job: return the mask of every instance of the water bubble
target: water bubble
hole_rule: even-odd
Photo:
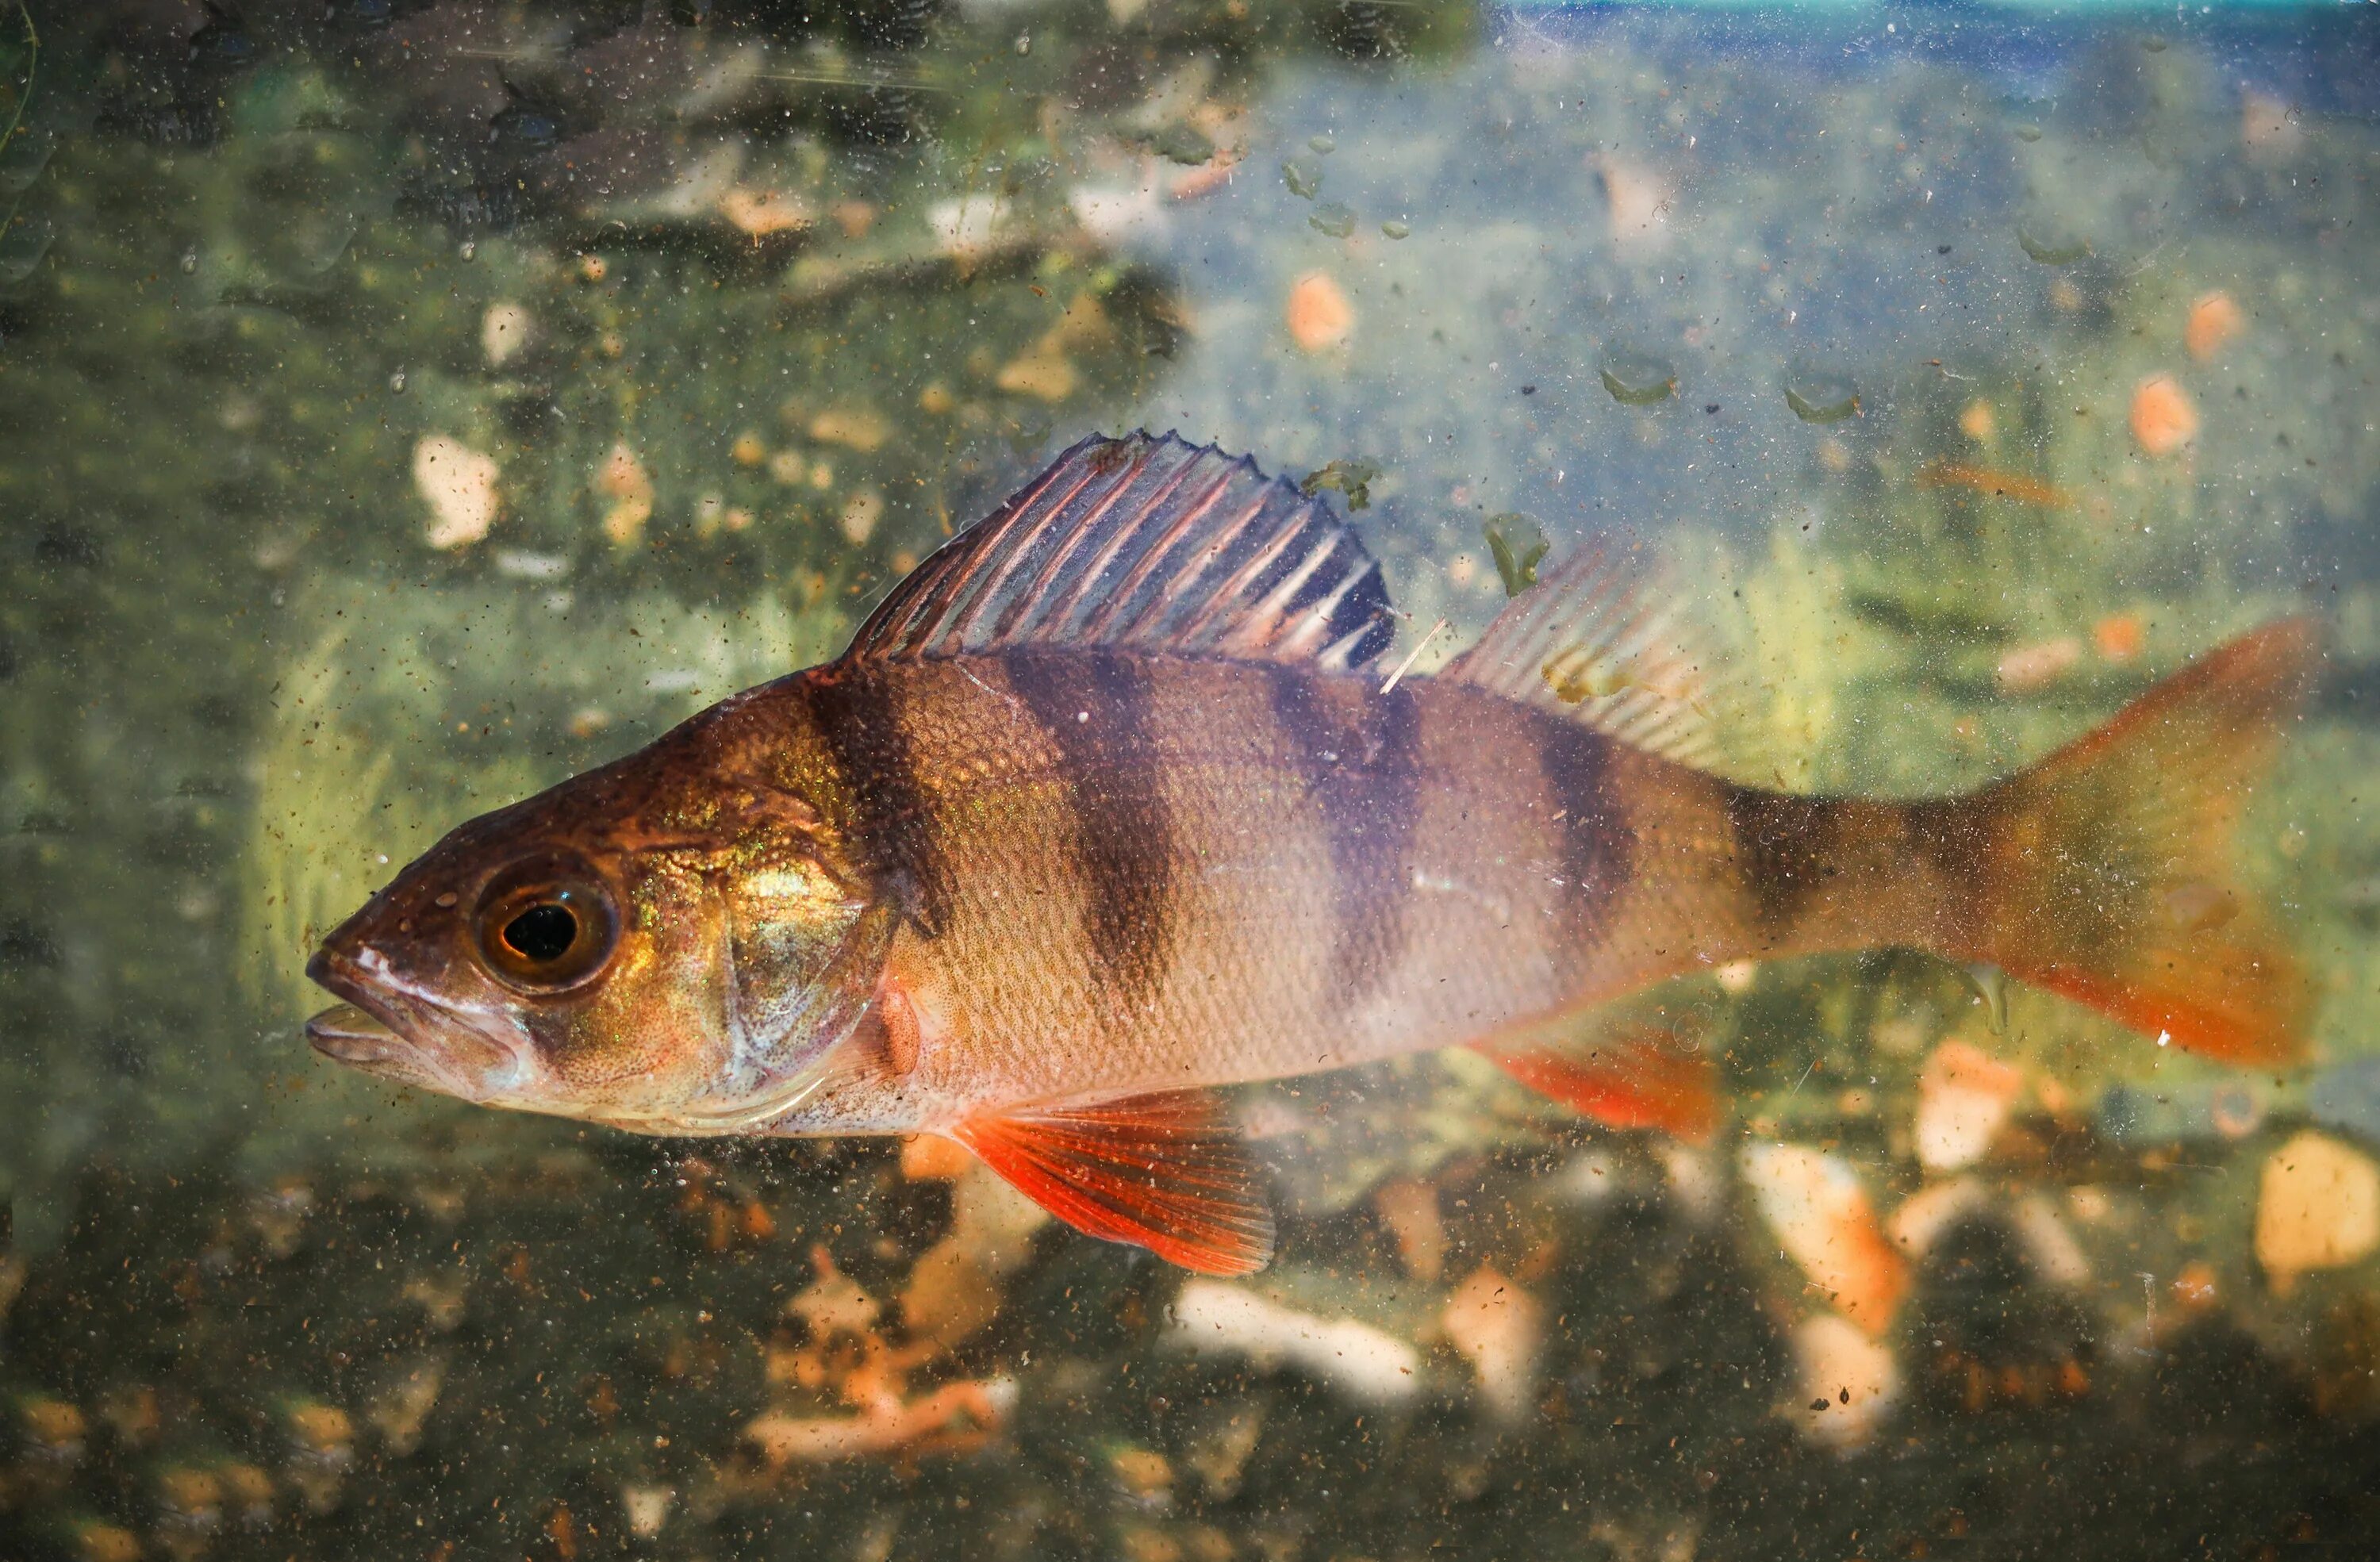
[[[1789,407],[1803,421],[1819,425],[1839,421],[1859,413],[1861,405],[1857,387],[1848,376],[1826,369],[1799,366],[1788,370],[1782,390]]]
[[[1509,599],[1536,584],[1537,569],[1550,545],[1541,527],[1528,515],[1517,512],[1494,515],[1484,525],[1483,533]]]
[[[1282,165],[1282,180],[1292,193],[1303,199],[1311,200],[1318,193],[1323,178],[1322,171],[1312,163],[1303,159],[1291,159]]]
[[[1326,203],[1316,210],[1309,217],[1310,225],[1332,237],[1345,238],[1351,236],[1356,224],[1355,213],[1344,204]]]
[[[1396,219],[1390,219],[1381,223],[1380,231],[1385,236],[1392,240],[1401,240],[1410,236],[1412,229],[1408,223]]]
[[[389,377],[389,388],[394,394],[404,394],[407,389],[407,370],[401,367],[392,371]]]
[[[1615,343],[1605,349],[1597,369],[1604,386],[1616,401],[1632,406],[1650,406],[1665,401],[1675,394],[1678,381],[1674,366],[1666,358]]]
[[[2067,265],[2082,259],[2091,252],[2087,239],[2054,223],[2037,222],[2018,227],[2017,234],[2018,242],[2026,254],[2036,262],[2057,266]]]
[[[1029,55],[1031,49],[1031,37],[1029,32],[1019,32],[1014,43],[1014,53],[1020,56]]]
[[[1308,139],[1307,145],[1318,155],[1328,155],[1335,150],[1335,139],[1328,133],[1318,133]]]
[[[194,248],[184,253],[179,261],[179,269],[186,274],[194,274],[199,268],[200,257]]]
[[[459,258],[467,263],[475,260],[477,248],[476,239],[465,239],[459,246],[458,250]]]

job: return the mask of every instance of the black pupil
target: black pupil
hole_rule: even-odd
[[[505,943],[525,958],[539,964],[555,960],[569,951],[577,937],[578,920],[569,908],[558,902],[546,902],[528,907],[506,924],[502,933]]]

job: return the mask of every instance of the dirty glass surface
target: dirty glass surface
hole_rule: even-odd
[[[2380,838],[2370,804],[2380,648],[2380,32],[2370,7],[1498,7],[1453,0],[87,0],[0,7],[0,1556],[29,1558],[595,1557],[1628,1558],[2354,1555],[2380,1533]],[[2277,913],[2315,997],[2302,1058],[2252,1070],[2183,1054],[1995,971],[1888,951],[1725,966],[1678,985],[1720,1085],[1720,1126],[1702,1144],[1583,1121],[1459,1053],[1250,1090],[1240,1104],[1282,1233],[1268,1271],[1224,1282],[1068,1231],[937,1142],[648,1139],[386,1087],[308,1052],[312,943],[449,826],[637,745],[735,689],[830,656],[888,585],[1069,442],[1140,427],[1219,444],[1317,490],[1382,558],[1420,678],[1476,635],[1523,577],[1625,526],[1724,615],[1773,787],[1905,797],[1969,789],[2051,751],[2228,636],[2290,613],[2324,622],[2325,660],[2266,784],[2241,800],[2237,872]]]

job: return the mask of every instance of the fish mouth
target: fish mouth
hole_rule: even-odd
[[[388,1024],[354,1003],[341,1003],[308,1019],[304,1031],[311,1047],[325,1057],[345,1064],[368,1069],[389,1060],[407,1042]]]
[[[488,1099],[499,1080],[514,1072],[513,1052],[479,1033],[464,1018],[407,993],[391,993],[343,953],[327,947],[318,951],[306,966],[309,978],[344,1001],[308,1019],[304,1030],[310,1046],[320,1055],[369,1074],[471,1100]]]

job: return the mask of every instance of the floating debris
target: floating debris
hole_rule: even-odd
[[[2145,650],[2147,624],[2142,613],[2127,611],[2105,615],[2094,624],[2092,635],[2094,647],[2105,660],[2120,664],[2137,660]]]
[[[1504,512],[1489,517],[1483,527],[1483,534],[1508,598],[1515,597],[1536,583],[1538,567],[1549,550],[1549,541],[1535,519],[1519,512]]]
[[[1352,236],[1357,221],[1354,212],[1345,205],[1334,202],[1321,204],[1308,218],[1309,225],[1330,236],[1343,239]]]
[[[525,307],[513,303],[499,303],[490,307],[481,317],[480,341],[484,356],[492,368],[502,368],[529,344],[534,329],[534,318]]]
[[[1284,163],[1281,172],[1283,183],[1293,195],[1310,200],[1317,197],[1323,183],[1323,171],[1316,164],[1304,159],[1293,158]]]
[[[2078,636],[2061,636],[2015,647],[2003,653],[1997,663],[1996,679],[2002,692],[2012,694],[2034,693],[2059,681],[2082,662],[2083,644]]]
[[[1598,364],[1598,374],[1608,393],[1617,401],[1629,406],[1650,406],[1665,401],[1676,393],[1679,376],[1669,359],[1617,344],[1605,348]]]
[[[1790,371],[1781,387],[1788,406],[1803,422],[1827,425],[1852,417],[1861,411],[1861,398],[1856,386],[1847,376],[1829,371],[1805,369]]]
[[[2218,288],[2201,295],[2192,303],[2185,321],[2184,345],[2194,360],[2203,364],[2211,361],[2247,330],[2245,315],[2230,294]]]
[[[1793,1332],[1792,1346],[1803,1401],[1794,1410],[1793,1420],[1802,1435],[1819,1444],[1848,1449],[1866,1443],[1900,1397],[1902,1384],[1897,1360],[1889,1345],[1870,1338],[1851,1322],[1829,1313],[1806,1318]]]
[[[1524,1288],[1492,1267],[1481,1267],[1459,1285],[1439,1314],[1439,1326],[1449,1342],[1468,1361],[1478,1380],[1482,1396],[1496,1418],[1509,1423],[1519,1420],[1531,1407],[1545,1336],[1544,1308]]]
[[[1335,459],[1300,480],[1300,490],[1310,498],[1327,489],[1339,490],[1345,496],[1350,511],[1358,511],[1369,507],[1368,484],[1380,475],[1380,469],[1373,463],[1353,459]]]
[[[443,435],[432,435],[417,442],[412,459],[412,473],[416,488],[430,507],[432,515],[425,536],[430,547],[443,551],[464,547],[484,539],[501,509],[496,487],[500,470],[494,458]]]
[[[1594,163],[1606,197],[1608,229],[1612,243],[1623,251],[1648,252],[1664,247],[1670,236],[1670,220],[1678,196],[1672,182],[1648,165],[1606,154]]]
[[[1839,1156],[1798,1144],[1755,1143],[1742,1152],[1742,1170],[1763,1216],[1786,1252],[1805,1273],[1819,1294],[1840,1313],[1873,1336],[1886,1329],[1909,1283],[1904,1262],[1878,1228],[1866,1193],[1852,1166]]]
[[[1410,224],[1401,219],[1390,219],[1382,222],[1379,228],[1383,236],[1392,240],[1401,240],[1410,236],[1412,230]]]
[[[2026,255],[2038,263],[2053,266],[2070,265],[2085,258],[2092,252],[2088,239],[2058,229],[2045,228],[2038,230],[2022,225],[2017,231],[2018,242]]]
[[[2143,381],[2134,391],[2130,408],[2130,424],[2133,436],[2143,451],[2155,457],[2169,456],[2193,442],[2199,432],[2200,419],[2194,402],[2171,376],[2158,373]]]
[[[717,200],[721,215],[738,231],[755,240],[799,233],[809,227],[815,219],[807,202],[798,195],[784,190],[739,185],[725,191]]]
[[[638,542],[654,510],[655,491],[651,477],[636,450],[624,440],[615,443],[599,471],[594,485],[597,491],[611,500],[600,523],[604,535],[614,546],[626,547]]]
[[[1936,1047],[1920,1076],[1914,1126],[1916,1152],[1921,1164],[1935,1171],[1957,1170],[1980,1159],[2007,1120],[2023,1089],[2023,1076],[2018,1069],[1993,1059],[1971,1043],[1951,1039]]]
[[[2380,1168],[2370,1156],[2325,1134],[2305,1130],[2267,1156],[2261,1174],[2253,1239],[2255,1256],[2277,1293],[2287,1294],[2302,1273],[2356,1263],[2380,1248]]]
[[[871,408],[862,407],[832,408],[815,415],[807,425],[809,437],[819,442],[840,446],[862,454],[871,454],[885,444],[894,431],[891,421]]]
[[[1419,1387],[1420,1355],[1411,1345],[1384,1331],[1352,1319],[1322,1317],[1291,1309],[1247,1286],[1196,1277],[1184,1284],[1172,1303],[1170,1339],[1196,1353],[1238,1357],[1264,1370],[1286,1366],[1304,1372],[1363,1403],[1390,1404],[1412,1399]]]
[[[1919,467],[1912,480],[1921,488],[1958,487],[1995,498],[2004,498],[2046,508],[2066,509],[2073,503],[2071,495],[2057,486],[2024,475],[1964,464],[1932,459]],[[1828,419],[1808,418],[1804,420],[1824,421]]]
[[[1309,137],[1307,142],[1309,149],[1318,155],[1329,156],[1335,149],[1335,139],[1330,133],[1318,133]]]
[[[1432,1284],[1440,1277],[1449,1244],[1436,1185],[1419,1179],[1400,1179],[1384,1183],[1374,1193],[1374,1208],[1394,1242],[1405,1271],[1416,1279]]]
[[[1295,345],[1307,353],[1320,353],[1346,343],[1355,324],[1355,311],[1335,279],[1328,272],[1315,271],[1300,276],[1290,290],[1285,311],[1287,327]]]

